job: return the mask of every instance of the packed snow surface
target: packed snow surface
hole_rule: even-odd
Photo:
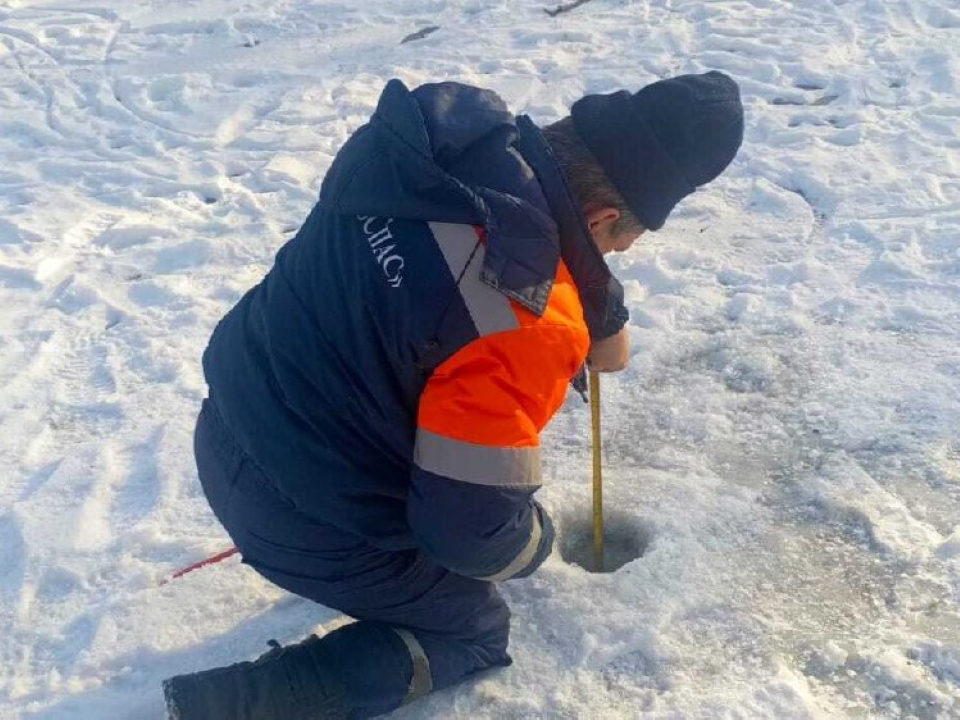
[[[551,19],[554,0],[217,1],[0,0],[0,525],[0,718],[161,718],[161,678],[256,656],[271,638],[293,641],[344,622],[338,614],[280,592],[233,559],[161,586],[173,571],[229,546],[197,487],[191,451],[192,424],[205,389],[198,358],[218,318],[269,269],[274,253],[306,217],[335,151],[369,114],[388,78],[418,83],[451,79],[493,88],[515,109],[541,122],[555,121],[583,93],[635,88],[661,77],[720,68],[740,81],[747,113],[746,142],[724,178],[684,203],[665,228],[610,262],[626,286],[635,352],[628,370],[603,381],[606,495],[610,532],[646,552],[611,574],[592,574],[556,553],[534,577],[503,586],[514,611],[513,665],[398,712],[401,718],[960,717],[960,64],[960,5],[951,0],[595,0]],[[590,527],[589,409],[573,394],[543,439],[547,481],[540,495],[571,544]]]

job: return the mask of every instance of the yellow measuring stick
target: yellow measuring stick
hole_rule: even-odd
[[[600,405],[600,385],[599,376],[596,371],[590,370],[589,375],[589,383],[592,426],[593,470],[593,551],[595,571],[603,571],[604,543],[603,503]]]

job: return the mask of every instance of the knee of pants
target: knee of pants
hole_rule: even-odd
[[[508,628],[504,627],[499,636],[473,640],[453,640],[417,631],[412,633],[418,641],[429,663],[430,686],[435,691],[457,684],[477,672],[510,665],[512,661],[507,652],[507,644]]]
[[[430,586],[430,592],[415,595],[405,603],[395,605],[388,611],[379,610],[361,616],[401,626],[418,633],[457,642],[485,663],[498,664],[505,658],[508,644],[511,612],[495,584],[468,578],[437,568],[436,575],[443,579]],[[405,595],[415,588],[404,588]]]
[[[491,583],[490,593],[491,597],[489,601],[477,609],[476,626],[476,635],[467,641],[481,656],[488,659],[494,664],[499,664],[500,660],[507,657],[507,650],[509,639],[511,613],[509,607]]]
[[[454,633],[438,633],[426,628],[413,629],[431,663],[435,688],[445,687],[475,672],[490,668],[510,665],[512,661],[507,651],[509,642],[510,610],[492,584],[485,602],[475,604],[471,606],[453,605],[446,611],[461,614],[459,631]]]

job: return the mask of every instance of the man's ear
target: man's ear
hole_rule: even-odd
[[[584,209],[584,214],[588,228],[592,232],[603,231],[609,229],[620,218],[621,212],[615,208],[594,203],[590,203]]]

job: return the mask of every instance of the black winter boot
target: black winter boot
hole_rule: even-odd
[[[244,662],[229,666],[171,678],[164,681],[163,686],[169,720],[344,720],[350,715],[343,688],[334,671],[336,666],[314,634],[299,644],[283,647],[273,642],[275,648],[252,662]]]

